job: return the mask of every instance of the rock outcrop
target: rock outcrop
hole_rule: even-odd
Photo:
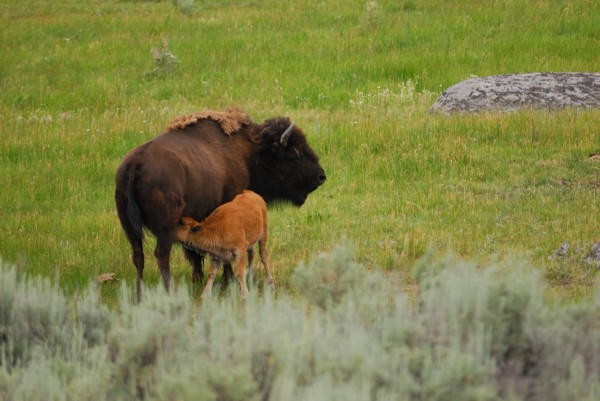
[[[431,108],[430,112],[440,112],[445,114],[462,113],[493,112],[510,112],[522,109],[559,109],[568,107],[585,108],[600,107],[600,73],[585,73],[574,72],[570,73],[535,73],[489,76],[465,80],[447,89],[436,101]]]

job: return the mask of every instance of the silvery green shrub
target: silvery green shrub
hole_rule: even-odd
[[[329,253],[322,253],[314,257],[307,267],[303,263],[294,271],[293,282],[296,289],[311,303],[323,309],[330,309],[346,301],[351,297],[355,300],[360,300],[357,296],[359,292],[368,293],[372,296],[376,296],[375,289],[376,282],[372,279],[378,276],[377,273],[369,273],[364,266],[355,261],[352,250],[347,246],[338,246]]]
[[[194,13],[194,8],[195,0],[172,0],[173,5],[178,9],[180,13],[186,15],[190,15]]]
[[[450,257],[435,260],[429,253],[414,267],[419,289],[415,299],[406,295],[380,272],[370,271],[356,261],[349,246],[340,246],[297,267],[293,279],[297,296],[254,291],[246,302],[240,302],[234,289],[227,295],[198,304],[182,282],[168,295],[161,287],[145,288],[142,303],[136,304],[130,286],[123,284],[118,309],[111,311],[102,304],[94,284],[70,301],[50,280],[25,278],[12,267],[0,265],[0,323],[1,333],[0,400],[263,400],[440,400],[551,400],[597,400],[600,389],[600,295],[571,305],[546,300],[545,287],[539,271],[514,259],[481,267]]]
[[[67,300],[56,284],[45,278],[29,278],[18,272],[16,268],[2,266],[0,285],[0,364],[9,368],[17,364],[26,363],[32,350],[37,347],[41,347],[52,353],[60,353],[64,345],[68,343],[71,334],[68,326],[69,312]]]
[[[169,49],[168,39],[162,38],[160,48],[153,47],[151,50],[151,56],[154,62],[154,68],[148,71],[144,74],[146,78],[164,77],[176,71],[179,65],[179,60]]]
[[[531,338],[536,351],[535,356],[530,363],[532,372],[526,378],[533,395],[530,399],[539,400],[565,400],[569,399],[588,400],[598,399],[600,395],[600,323],[599,319],[600,311],[598,304],[590,302],[584,302],[571,305],[556,306],[549,311],[546,319],[540,324],[531,328]]]
[[[81,297],[76,300],[76,316],[77,328],[81,331],[81,335],[89,347],[105,343],[112,324],[113,316],[108,307],[102,304],[100,300],[98,290],[93,286],[89,286],[83,293]]]

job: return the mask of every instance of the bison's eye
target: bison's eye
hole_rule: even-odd
[[[190,230],[193,233],[195,233],[201,230],[201,227],[199,226],[193,226],[195,227],[191,227]]]

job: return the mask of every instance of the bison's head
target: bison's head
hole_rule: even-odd
[[[313,149],[309,146],[301,129],[297,127],[287,118],[276,118],[264,121],[259,127],[252,137],[256,145],[250,163],[250,189],[258,193],[268,202],[275,200],[286,200],[300,206],[304,203],[308,195],[324,183],[326,176]]]

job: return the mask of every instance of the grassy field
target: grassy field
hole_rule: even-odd
[[[113,199],[115,169],[126,152],[161,132],[173,117],[208,108],[241,107],[256,121],[278,115],[289,116],[305,130],[329,177],[300,210],[283,204],[270,209],[270,252],[280,289],[294,291],[290,276],[296,265],[346,239],[355,245],[358,260],[367,268],[386,271],[402,289],[413,287],[412,267],[430,246],[440,255],[450,249],[461,258],[483,264],[507,256],[527,259],[550,278],[550,293],[575,300],[590,293],[597,269],[581,262],[593,243],[600,240],[600,164],[586,161],[588,154],[600,151],[599,111],[523,112],[514,114],[446,117],[428,114],[428,108],[445,88],[468,77],[538,71],[599,71],[600,2],[582,0],[570,2],[532,1],[515,2],[418,0],[408,1],[197,1],[191,9],[170,1],[81,1],[2,0],[0,12],[0,258],[32,274],[57,277],[68,294],[82,288],[98,273],[112,272],[132,286],[135,276],[128,244],[118,224]],[[177,280],[190,280],[191,270],[176,249],[171,267]],[[152,239],[147,246],[146,283],[158,282]],[[549,259],[554,250],[567,241],[571,245],[567,258]],[[118,283],[104,286],[104,297],[111,302],[118,300]]]

